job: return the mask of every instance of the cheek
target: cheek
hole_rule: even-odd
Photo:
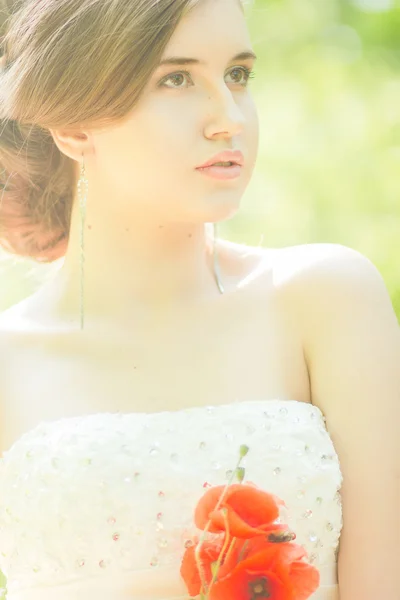
[[[113,154],[114,183],[124,196],[134,199],[146,198],[146,203],[152,203],[152,198],[156,199],[167,194],[177,195],[182,175],[183,161],[187,155],[189,128],[182,127],[182,122],[159,113],[154,113],[150,116],[141,115],[138,119],[137,124],[132,123],[128,131],[124,131],[124,135],[120,137],[114,148],[115,152],[108,150],[109,154]]]
[[[131,148],[130,153],[144,168],[150,163],[157,163],[161,169],[168,164],[170,169],[177,157],[187,156],[188,148],[192,147],[194,136],[196,132],[195,124],[186,110],[159,108],[154,107],[154,109],[139,117],[138,126],[133,128],[125,151],[129,154],[129,143]]]
[[[259,116],[256,104],[251,96],[249,96],[243,111],[246,116],[246,128],[248,132],[249,137],[258,140],[259,134]]]
[[[259,147],[260,129],[259,117],[257,109],[254,103],[249,109],[247,114],[246,125],[245,143],[249,156],[250,161],[253,165],[255,163]]]

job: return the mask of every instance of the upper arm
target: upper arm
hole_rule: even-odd
[[[2,330],[0,324],[0,458],[5,450],[4,440],[5,442],[4,427],[5,427],[4,418],[5,413],[6,413],[4,405],[5,389],[7,378],[7,350],[6,336]],[[0,582],[0,590],[1,588],[1,580]]]
[[[0,329],[0,458],[5,450],[4,443],[4,436],[3,432],[4,422],[4,417],[3,419],[5,413],[4,408],[4,396],[5,374],[5,361],[6,355],[5,351],[4,336]],[[0,590],[1,588],[1,580],[0,582]]]
[[[305,267],[296,284],[294,297],[301,319],[305,354],[309,369],[313,403],[317,404],[326,416],[328,428],[339,456],[343,475],[343,526],[339,556],[339,580],[341,600],[373,600],[380,598],[387,600],[399,600],[400,534],[399,460],[400,394],[400,329],[387,290],[376,268],[365,258],[356,252],[339,246],[331,248],[321,259]]]

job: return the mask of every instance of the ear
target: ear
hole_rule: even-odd
[[[92,154],[94,151],[93,141],[91,137],[90,133],[82,131],[58,130],[49,129],[55,143],[59,150],[68,157],[80,163],[83,153],[85,156]]]

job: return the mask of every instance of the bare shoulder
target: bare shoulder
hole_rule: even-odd
[[[290,247],[276,250],[266,250],[266,255],[270,257],[266,261],[273,273],[274,284],[297,310],[301,311],[303,317],[326,313],[330,315],[334,311],[337,315],[341,311],[351,311],[358,308],[359,303],[373,305],[377,312],[383,311],[393,317],[393,309],[385,283],[379,271],[372,261],[356,250],[337,244],[311,244]]]
[[[19,341],[26,335],[16,327],[13,320],[13,310],[7,311],[0,312],[0,413],[4,408],[3,403],[4,387],[6,384],[7,378],[7,374],[13,362],[14,357],[18,357],[18,346],[20,347]]]
[[[339,345],[344,344],[351,333],[362,339],[364,329],[374,326],[385,333],[387,343],[394,345],[400,341],[398,322],[384,279],[372,261],[356,250],[337,244],[308,244],[276,249],[246,247],[249,262],[246,268],[258,275],[251,280],[261,282],[261,292],[273,293],[282,309],[298,326],[298,332],[303,342],[305,350],[320,352],[320,346],[326,344],[328,339],[335,340]]]
[[[0,330],[0,455],[4,446],[3,429],[5,425],[4,422],[7,412],[5,404],[5,398],[6,394],[5,391],[10,362],[9,357],[9,336],[9,334]]]
[[[374,291],[388,297],[384,280],[375,265],[365,256],[356,250],[337,244],[312,244],[300,245],[282,248],[266,248],[247,246],[224,241],[225,249],[242,264],[243,273],[251,274],[256,271],[261,279],[268,285],[272,284],[275,290],[289,301],[301,303],[305,302],[310,307],[324,300],[329,303],[338,300],[341,296],[345,300],[350,301],[348,294],[353,290],[354,294]]]
[[[314,282],[317,287],[321,284],[325,285],[330,283],[336,287],[342,285],[363,286],[367,285],[378,286],[384,285],[383,280],[377,268],[367,257],[355,250],[339,244],[308,244],[272,250],[266,250],[266,255],[269,255],[269,262],[274,272],[274,278],[277,285],[282,286],[288,285],[292,287],[297,285],[301,288],[303,283],[308,286]]]
[[[376,267],[368,258],[353,249],[333,244],[316,244],[288,248],[272,252],[269,260],[272,266],[274,283],[289,310],[294,314],[299,325],[304,350],[312,377],[313,387],[317,398],[323,398],[323,410],[328,411],[329,390],[316,391],[325,387],[326,380],[332,386],[332,372],[337,369],[338,374],[348,374],[348,369],[351,364],[355,371],[371,373],[385,363],[385,386],[391,380],[393,387],[397,386],[400,360],[400,331],[398,322],[385,281]]]
[[[265,248],[233,243],[223,240],[223,249],[230,258],[231,264],[235,264],[241,275],[257,275],[256,279],[275,291],[285,303],[293,304],[296,310],[309,310],[316,306],[334,306],[337,311],[341,302],[345,306],[366,294],[378,295],[388,303],[389,298],[385,283],[379,271],[371,260],[356,250],[337,244],[307,244],[282,248]]]

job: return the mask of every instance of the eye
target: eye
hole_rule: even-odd
[[[241,85],[246,87],[248,83],[250,78],[254,78],[255,74],[252,70],[246,67],[240,66],[242,67],[235,67],[228,73],[232,76],[233,74],[234,79],[233,83]]]
[[[168,89],[185,89],[186,87],[190,87],[194,85],[193,81],[189,72],[185,71],[180,71],[168,75],[159,82],[157,87],[164,87]],[[233,76],[234,81],[230,83],[244,87],[247,86],[249,79],[254,77],[255,73],[248,68],[243,66],[235,67],[229,71],[228,75]],[[183,85],[188,78],[191,81],[189,86]],[[169,85],[168,82],[172,82],[172,85]]]
[[[171,89],[180,89],[185,86],[180,85],[185,81],[185,77],[189,78],[192,82],[189,72],[185,71],[181,71],[179,72],[173,73],[165,77],[159,82],[158,87],[165,87]],[[166,85],[167,81],[172,81],[173,85]]]

